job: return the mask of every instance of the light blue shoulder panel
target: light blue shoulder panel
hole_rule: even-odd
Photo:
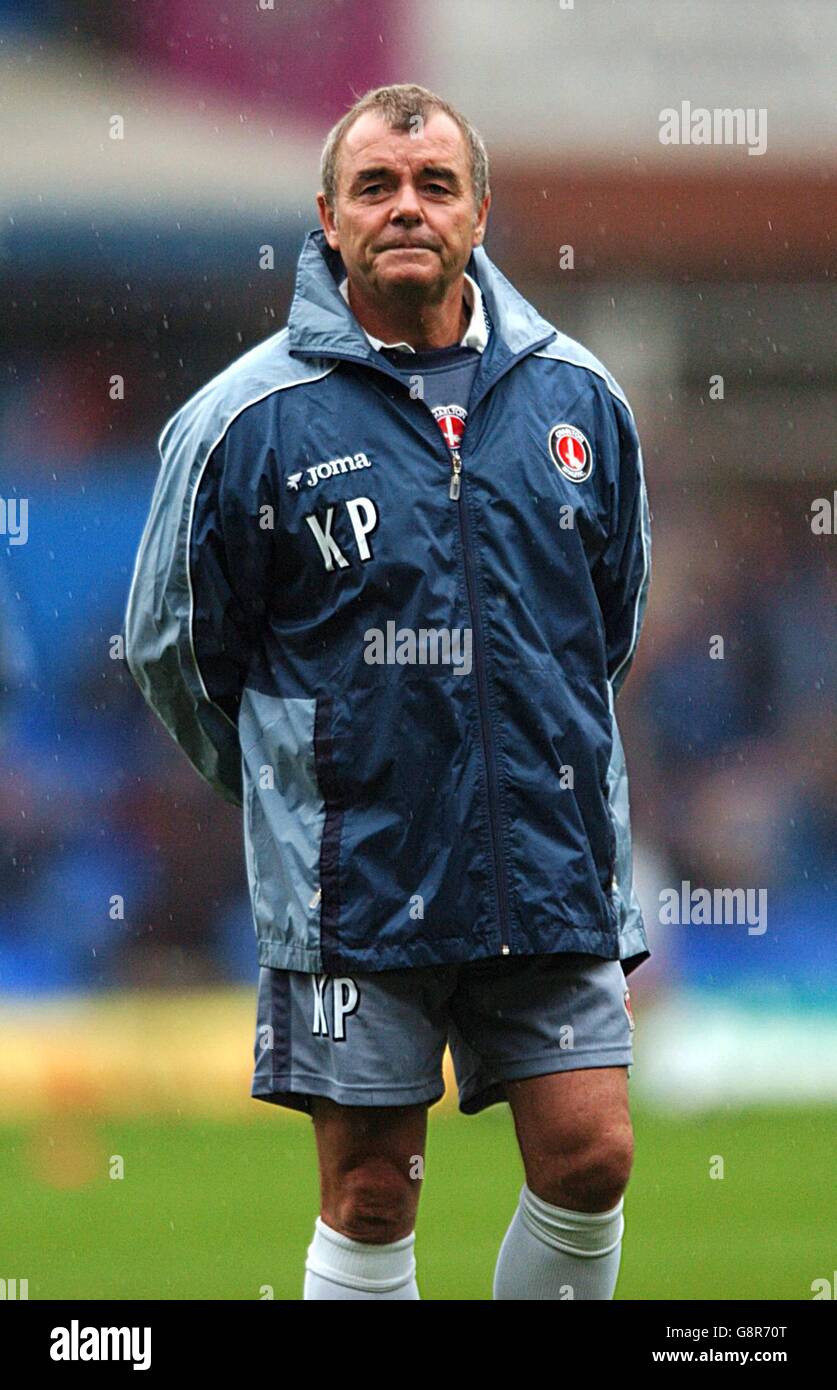
[[[337,364],[323,359],[296,360],[288,351],[286,328],[239,358],[186,402],[165,425],[159,440],[161,465],[139,547],[125,612],[126,661],[145,698],[202,777],[226,800],[241,807],[243,799],[241,756],[237,726],[209,698],[196,659],[192,633],[193,599],[189,569],[189,551],[195,495],[207,461],[239,414],[271,393],[325,377]]]

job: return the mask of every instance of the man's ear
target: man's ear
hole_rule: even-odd
[[[491,204],[491,194],[487,193],[474,219],[474,245],[480,245],[484,238],[486,229],[488,212]]]
[[[323,192],[319,192],[316,196],[316,200],[319,218],[328,243],[332,250],[339,251],[339,237],[337,229],[337,219],[336,212],[328,204]]]

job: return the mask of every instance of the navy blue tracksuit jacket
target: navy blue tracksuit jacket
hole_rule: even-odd
[[[287,327],[238,359],[179,409],[160,435],[161,466],[132,579],[126,617],[127,662],[145,697],[200,774],[227,800],[242,807],[244,848],[261,965],[306,971],[351,972],[468,961],[498,955],[583,952],[621,961],[626,974],[649,955],[632,879],[627,777],[613,704],[636,650],[649,581],[649,526],[641,453],[632,413],[619,387],[595,357],[540,316],[478,247],[466,268],[480,288],[491,331],[472,387],[462,447],[453,456],[427,406],[368,340],[338,289],[346,269],[318,230],[304,241]],[[447,656],[468,633],[470,669]]]

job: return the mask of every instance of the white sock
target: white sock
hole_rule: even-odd
[[[533,1194],[524,1183],[519,1203],[500,1250],[494,1278],[494,1300],[612,1300],[619,1268],[624,1223],[622,1197],[612,1210],[599,1213],[582,1213],[551,1205]]]
[[[414,1232],[396,1241],[384,1245],[359,1242],[332,1229],[317,1216],[314,1236],[307,1253],[303,1300],[418,1300],[419,1296],[415,1277]]]

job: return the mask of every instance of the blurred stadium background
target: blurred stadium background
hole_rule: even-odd
[[[238,815],[207,790],[144,706],[122,660],[111,658],[157,467],[156,439],[165,418],[214,372],[283,323],[303,235],[314,224],[319,151],[328,128],[363,90],[387,81],[418,81],[458,104],[482,130],[493,161],[488,254],[547,317],[601,355],[631,398],[643,440],[654,530],[654,575],[644,640],[619,708],[631,775],[636,865],[654,955],[630,980],[637,1024],[632,1090],[638,1141],[619,1298],[803,1298],[835,1268],[834,1152],[837,1135],[837,953],[835,943],[834,537],[811,532],[813,500],[836,497],[833,453],[834,6],[822,3],[559,0],[224,0],[124,3],[0,0],[0,495],[29,502],[27,543],[0,536],[0,1278],[28,1278],[30,1298],[298,1298],[317,1199],[313,1136],[308,1119],[249,1100],[257,966]],[[522,1179],[506,1106],[465,1120],[451,1092],[432,1114],[419,1234],[423,1297],[489,1298],[492,1263]],[[767,108],[767,152],[660,145],[659,112],[686,99],[694,106]],[[694,886],[767,888],[768,929],[659,925],[659,892],[687,880]],[[709,660],[711,636],[725,637],[724,660]],[[709,1179],[713,1155],[724,1159],[724,1181]],[[111,1155],[124,1157],[125,1178],[110,1177]],[[125,899],[124,919],[110,919],[112,895]]]

